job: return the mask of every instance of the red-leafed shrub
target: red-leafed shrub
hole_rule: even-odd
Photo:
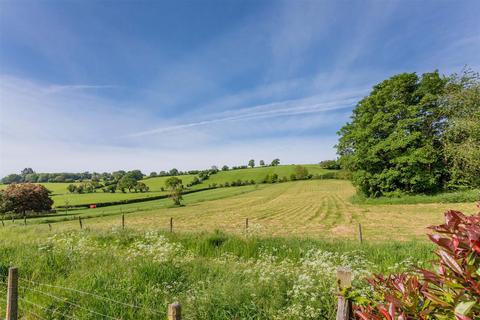
[[[50,196],[50,192],[42,185],[30,183],[22,183],[20,184],[11,184],[4,190],[0,191],[0,212],[12,212],[24,215],[31,212],[36,213],[51,210],[53,202]]]
[[[354,312],[356,319],[369,320],[377,320],[444,319],[471,320],[480,319],[480,214],[467,216],[458,211],[447,211],[445,215],[445,224],[429,227],[437,233],[428,236],[437,245],[436,254],[438,258],[434,263],[436,270],[417,269],[415,273],[404,273],[386,276],[377,275],[368,280],[373,291],[370,297],[360,296],[354,292],[346,295],[354,301]]]

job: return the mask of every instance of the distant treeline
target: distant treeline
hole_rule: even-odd
[[[10,174],[2,178],[1,182],[5,184],[26,182],[35,183],[43,183],[47,182],[54,183],[56,182],[63,183],[81,182],[86,180],[107,181],[111,181],[118,180],[128,172],[123,170],[111,172],[112,173],[106,172],[101,173],[93,172],[71,173],[67,172],[55,173],[37,173],[31,168],[26,168],[19,174]],[[150,177],[163,176],[171,176],[191,174],[198,174],[202,170],[180,171],[174,168],[169,171],[161,171],[157,174],[156,172],[151,172]],[[141,175],[140,179],[147,177],[139,170],[131,170],[139,173]]]
[[[18,174],[10,174],[1,179],[2,184],[21,183],[25,182],[34,183],[56,183],[66,183],[81,182],[86,180],[99,181],[119,181],[128,171],[123,170],[115,171],[110,173],[106,172],[101,173],[93,172],[71,173],[67,172],[57,173],[37,173],[31,168],[25,168]],[[213,166],[209,169],[181,171],[175,168],[168,171],[151,172],[148,176],[142,173],[141,170],[133,170],[128,172],[135,172],[135,176],[136,180],[140,180],[146,178],[170,176],[193,175],[199,175],[199,179],[201,180],[206,176],[219,171],[218,166]],[[222,166],[222,171],[234,170],[252,168],[256,165],[253,159],[248,162],[248,165],[234,166],[230,168],[226,165]],[[276,166],[280,164],[280,159],[276,158],[269,164],[265,164],[264,160],[260,160],[260,166]]]

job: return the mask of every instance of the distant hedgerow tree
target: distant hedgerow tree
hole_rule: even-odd
[[[33,169],[31,168],[25,168],[21,171],[21,175],[26,176],[24,175],[31,174],[35,173]]]
[[[278,166],[280,163],[280,159],[276,158],[277,159],[272,160],[271,165],[272,166]]]
[[[145,192],[149,191],[149,188],[145,183],[141,182],[137,182],[137,183],[134,188],[135,192]]]
[[[295,176],[296,180],[303,180],[308,178],[309,176],[309,174],[307,168],[299,165],[295,167]]]
[[[127,189],[131,192],[135,187],[137,185],[137,181],[133,176],[126,174],[119,180],[118,184],[118,188],[121,189]]]
[[[72,184],[69,184],[67,187],[67,189],[70,193],[74,193],[75,192],[77,188],[76,185]]]
[[[265,163],[264,160],[260,160],[259,163],[259,165],[263,167],[264,165],[265,167]]]
[[[230,168],[226,165],[225,164],[222,168],[222,171],[228,171],[229,169]]]
[[[319,163],[320,167],[324,169],[330,169],[337,170],[341,168],[340,163],[338,160],[324,160]]]
[[[177,177],[169,177],[165,182],[165,184],[166,188],[170,190],[170,196],[172,199],[175,205],[180,205],[181,203],[182,198],[183,200],[182,193],[183,189],[182,180]]]
[[[256,160],[253,159],[249,160],[248,165],[248,166],[252,168],[255,167],[255,161]]]
[[[23,177],[21,175],[17,174],[11,174],[7,176],[6,175],[3,179],[2,177],[2,183],[4,184],[19,183],[23,181]]]

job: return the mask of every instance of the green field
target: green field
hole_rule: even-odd
[[[51,197],[54,201],[54,206],[63,206],[67,205],[74,206],[74,205],[95,204],[105,202],[125,200],[134,199],[142,199],[161,195],[165,195],[168,193],[159,191],[157,192],[134,193],[136,192],[127,193],[123,193],[119,192],[115,193],[105,193],[99,190],[94,193],[86,193],[82,194],[72,193],[58,194]]]
[[[94,193],[74,194],[67,192],[67,186],[71,183],[42,183],[48,190],[52,191],[52,198],[54,201],[54,206],[77,205],[86,205],[106,202],[153,197],[166,194],[166,192],[162,192],[160,188],[165,187],[165,181],[170,177],[157,177],[153,178],[147,178],[142,180],[151,190],[145,193],[126,192],[106,193],[99,189]],[[288,179],[294,171],[294,165],[285,165],[273,167],[264,167],[244,169],[225,171],[221,171],[216,174],[210,176],[210,178],[201,183],[190,188],[194,190],[206,188],[215,183],[218,185],[226,182],[230,183],[238,180],[247,181],[253,180],[257,183],[261,183],[267,174],[277,173],[280,178],[286,176]],[[317,165],[304,165],[311,174],[322,174],[330,171],[322,169]],[[185,186],[193,180],[196,175],[183,175],[179,177]],[[0,185],[0,189],[4,189],[7,185]]]
[[[20,267],[20,310],[24,319],[107,319],[111,318],[132,319],[166,318],[166,304],[181,301],[185,319],[333,319],[335,312],[335,273],[338,266],[349,266],[354,271],[354,286],[361,291],[367,286],[362,279],[372,273],[406,270],[414,264],[426,266],[433,256],[425,235],[427,226],[441,223],[444,210],[457,209],[469,213],[476,212],[475,203],[375,204],[350,202],[356,191],[348,180],[309,180],[214,189],[184,195],[184,206],[174,207],[170,198],[101,208],[74,210],[55,215],[28,219],[26,227],[21,221],[5,221],[0,230],[2,245],[0,252],[0,293],[5,295],[5,275],[9,265]],[[356,240],[359,222],[363,229],[364,242],[361,246]],[[122,213],[125,217],[126,230],[121,229]],[[3,298],[0,303],[0,312],[6,306]],[[171,217],[174,232],[169,234]],[[246,217],[250,220],[248,230],[245,224]],[[83,217],[81,231],[78,217]]]
[[[150,191],[160,191],[162,187],[165,187],[165,181],[169,178],[171,177],[167,176],[165,177],[161,177],[147,178],[142,180],[150,189]],[[182,184],[186,185],[192,181],[194,179],[195,175],[182,175],[177,177],[182,180]]]
[[[376,241],[389,240],[404,240],[425,239],[424,235],[428,226],[440,222],[444,211],[451,209],[457,209],[472,213],[475,209],[475,202],[457,203],[395,204],[391,205],[359,204],[349,202],[356,191],[348,180],[309,180],[274,184],[266,184],[214,189],[184,195],[184,207],[173,207],[170,199],[165,199],[91,209],[73,210],[67,217],[63,214],[31,219],[29,223],[38,223],[69,219],[81,215],[89,219],[84,221],[85,225],[92,229],[108,230],[119,223],[119,214],[126,213],[129,227],[140,230],[150,230],[167,229],[170,217],[174,217],[176,229],[188,232],[204,231],[209,232],[220,229],[230,233],[244,233],[245,218],[250,218],[250,232],[264,236],[306,236],[316,238],[324,238],[355,239],[359,223],[361,222],[365,238]],[[63,230],[77,229],[78,223],[73,221],[60,223],[56,228]]]
[[[248,181],[253,180],[257,183],[261,183],[267,174],[271,175],[275,173],[279,176],[279,178],[285,177],[290,179],[290,175],[295,172],[295,165],[281,165],[281,166],[253,168],[232,170],[226,171],[221,171],[216,174],[209,176],[211,177],[202,184],[223,184],[226,182],[230,183],[239,180],[244,181]],[[323,174],[328,172],[332,170],[321,169],[319,165],[302,165],[307,168],[310,174]]]

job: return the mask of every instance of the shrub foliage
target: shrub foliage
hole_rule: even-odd
[[[2,212],[12,212],[25,214],[28,212],[40,212],[50,210],[54,201],[50,197],[50,192],[42,185],[30,183],[24,183],[20,184],[11,184],[4,190],[0,192],[0,208]]]
[[[430,240],[435,243],[437,247],[436,251],[437,259],[434,263],[436,270],[419,269],[412,273],[402,273],[385,276],[377,275],[368,280],[374,292],[368,298],[354,293],[351,296],[356,303],[355,307],[355,315],[357,319],[367,320],[386,319],[445,319],[468,320],[480,319],[480,214],[467,216],[458,211],[447,211],[445,215],[445,224],[429,227],[437,233],[429,235]]]

